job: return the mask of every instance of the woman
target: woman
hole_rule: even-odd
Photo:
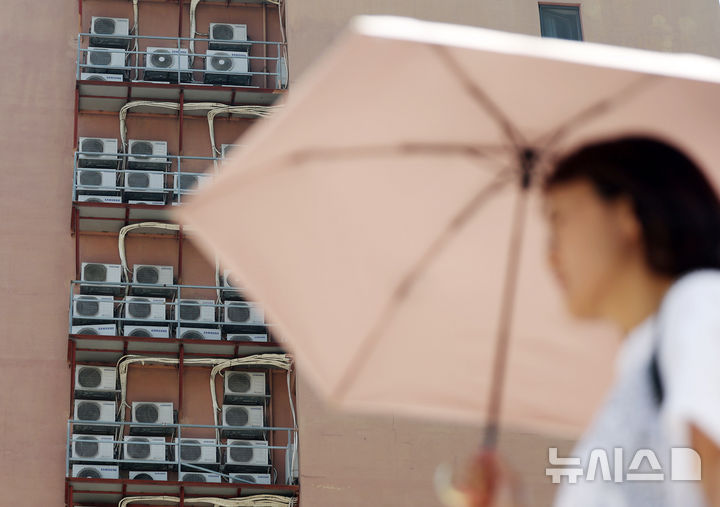
[[[720,204],[714,190],[699,168],[679,150],[658,140],[636,137],[588,145],[560,160],[544,184],[545,208],[550,227],[549,262],[563,290],[569,309],[576,317],[612,321],[625,335],[615,365],[615,381],[605,401],[571,455],[579,457],[586,473],[592,449],[604,449],[614,470],[614,449],[623,449],[623,481],[602,480],[602,467],[598,465],[594,480],[588,480],[585,472],[574,485],[563,479],[554,503],[556,507],[630,506],[643,507],[720,505]],[[518,505],[519,500],[501,500],[492,492],[505,489],[509,477],[501,460],[485,454],[472,465],[464,489],[470,493],[471,505]],[[665,474],[664,480],[626,480],[636,451],[651,448]],[[670,481],[670,472],[691,474],[693,463],[670,459],[670,447],[692,447],[702,460],[702,481]],[[636,472],[652,472],[653,463],[648,456]]]

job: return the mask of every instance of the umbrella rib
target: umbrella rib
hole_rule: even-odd
[[[517,180],[515,172],[502,171],[494,180],[486,184],[467,201],[452,218],[441,233],[429,246],[396,286],[375,324],[359,345],[353,360],[345,371],[334,389],[333,396],[336,400],[342,399],[350,387],[353,380],[357,378],[361,370],[367,363],[372,351],[376,346],[385,329],[399,307],[406,299],[418,280],[432,261],[439,255],[457,233],[487,200],[505,187],[509,183]]]
[[[452,73],[456,76],[470,96],[495,120],[515,150],[527,145],[525,138],[504,113],[491,99],[468,75],[461,67],[457,61],[444,46],[436,45],[430,45],[440,56],[441,60]]]

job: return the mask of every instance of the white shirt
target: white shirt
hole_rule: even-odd
[[[705,269],[692,272],[681,277],[670,287],[659,311],[635,327],[624,340],[615,362],[615,381],[593,422],[578,442],[571,456],[580,458],[583,473],[573,485],[563,478],[553,505],[557,507],[662,507],[666,506],[705,507],[700,481],[670,480],[672,474],[690,474],[693,468],[676,456],[671,460],[671,448],[690,448],[689,422],[693,423],[720,447],[720,270]],[[596,467],[595,480],[587,480],[591,453],[595,449],[604,449],[607,454],[612,480],[603,480],[601,465]],[[657,406],[650,373],[651,356],[657,346],[658,362],[664,393],[663,405]],[[630,466],[637,450],[652,449],[662,470],[654,468],[649,458],[643,458],[638,469]],[[627,473],[663,473],[663,480],[628,481]],[[621,476],[616,476],[615,458],[617,452],[622,452]]]

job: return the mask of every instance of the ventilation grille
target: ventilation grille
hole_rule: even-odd
[[[98,439],[94,437],[88,436],[81,436],[76,438],[75,443],[75,454],[80,457],[87,458],[92,458],[98,455],[99,451]]]
[[[229,71],[232,69],[233,65],[232,59],[231,59],[229,54],[225,53],[215,53],[211,59],[211,66],[214,70],[221,71]]]
[[[94,22],[94,33],[102,35],[110,35],[115,33],[116,25],[115,21],[111,18],[97,18]]]
[[[87,388],[96,388],[100,386],[102,379],[102,375],[101,371],[97,368],[91,367],[84,367],[79,370],[78,375],[78,383],[80,387]]]
[[[180,337],[181,339],[194,340],[204,340],[205,338],[203,334],[201,332],[193,330],[189,330],[187,331],[183,331],[183,332]]]
[[[249,421],[249,415],[248,410],[244,407],[239,406],[235,406],[225,410],[225,418],[228,425],[235,426],[246,426]]]
[[[136,155],[153,155],[153,147],[151,143],[146,141],[137,141],[132,143],[130,150],[131,154]]]
[[[248,463],[252,461],[254,456],[254,450],[249,442],[245,441],[238,441],[233,443],[229,449],[231,459],[235,462],[242,463]],[[240,445],[245,446],[240,448]]]
[[[234,37],[234,30],[232,26],[227,24],[217,24],[213,26],[212,37],[213,39],[222,40],[232,40]]]
[[[130,331],[129,336],[138,337],[144,337],[148,338],[153,336],[152,335],[148,330],[141,328],[136,328],[131,333]]]
[[[147,173],[141,172],[131,172],[127,174],[127,186],[135,188],[148,188],[150,185],[150,177]]]
[[[94,402],[87,401],[78,404],[77,409],[77,418],[84,421],[97,421],[100,419],[101,411],[99,404]]]
[[[99,65],[106,66],[110,65],[112,57],[111,52],[107,51],[96,50],[89,53],[90,63],[95,65]]]
[[[81,144],[81,151],[84,152],[100,153],[104,152],[104,143],[99,139],[89,138],[91,139],[84,139]]]
[[[141,404],[136,406],[135,411],[135,421],[143,423],[154,423],[158,422],[159,417],[159,413],[157,407],[153,404]]]
[[[227,306],[228,314],[228,320],[235,322],[247,322],[250,317],[250,308],[245,305],[231,304]]]
[[[79,179],[81,185],[96,186],[100,186],[102,183],[102,173],[98,171],[87,171],[85,170],[80,172]]]
[[[83,316],[94,316],[98,315],[99,311],[99,303],[97,299],[92,297],[86,296],[79,296],[76,301],[76,307],[77,313]]]
[[[151,62],[154,67],[159,68],[169,68],[173,66],[174,57],[170,51],[162,49],[158,49],[160,50],[155,50],[151,56]]]
[[[98,335],[98,331],[92,328],[82,328],[76,333],[74,334],[85,335]]]
[[[196,302],[184,302],[179,305],[180,310],[179,311],[181,320],[197,320],[200,318],[201,314],[200,304]]]
[[[139,459],[146,459],[150,457],[150,442],[147,438],[137,437],[127,439],[126,448],[127,453],[130,458]]]
[[[251,379],[249,374],[243,373],[232,373],[228,379],[228,386],[233,393],[245,393],[249,391],[251,387]]]
[[[156,267],[144,266],[137,269],[135,275],[136,279],[138,283],[149,284],[157,284],[159,280],[159,271]]]
[[[134,480],[153,480],[153,477],[150,475],[146,473],[141,473],[134,476]]]
[[[183,481],[192,482],[207,482],[205,476],[201,474],[197,473],[187,473],[183,475]]]
[[[232,482],[239,483],[256,483],[257,481],[255,477],[251,475],[234,475],[232,479]]]
[[[193,175],[180,175],[180,188],[184,190],[190,189],[194,187],[198,184],[198,177]]]
[[[200,443],[196,440],[184,440],[180,445],[180,456],[183,461],[197,461],[201,458],[202,454],[202,449]]]
[[[87,281],[105,281],[107,278],[107,267],[103,264],[86,264],[83,271],[83,279]]]
[[[149,299],[143,298],[136,298],[128,302],[128,312],[130,316],[143,319],[148,318],[151,314],[151,304]]]
[[[99,479],[101,476],[100,472],[95,468],[82,468],[76,475],[76,477],[81,478]]]

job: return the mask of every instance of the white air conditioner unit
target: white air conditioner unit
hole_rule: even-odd
[[[219,329],[197,328],[178,327],[176,334],[177,339],[190,340],[210,340],[217,341],[221,340],[221,333]]]
[[[95,47],[89,47],[86,53],[86,64],[83,69],[86,73],[109,73],[125,75],[127,69],[125,69],[126,59],[126,51],[122,49],[118,49]]]
[[[116,403],[112,401],[80,400],[74,400],[74,420],[98,423],[104,422],[114,423],[116,415]],[[116,427],[113,425],[89,425],[78,423],[74,423],[74,432],[81,433],[94,434],[98,433],[103,434],[114,434]]]
[[[129,200],[159,201],[164,204],[164,200],[166,195],[165,182],[165,171],[150,171],[126,170],[124,173],[124,183],[123,187],[125,200]]]
[[[181,82],[190,82],[192,73],[188,72],[189,64],[188,49],[182,48],[146,47],[144,79],[147,81],[159,81],[178,82],[178,74]]]
[[[150,338],[170,338],[170,331],[168,326],[151,326],[129,325],[125,325],[123,328],[123,336]]]
[[[183,174],[179,175],[175,174],[173,178],[173,187],[176,195],[185,194],[190,194],[194,192],[210,181],[212,177],[210,174]]]
[[[217,457],[216,439],[185,438],[179,439],[175,438],[176,450],[179,448],[180,461],[183,463],[206,464],[215,464],[218,462]],[[176,454],[175,460],[178,459]]]
[[[242,146],[243,145],[235,144],[221,144],[221,158],[224,159],[228,158],[231,152],[237,148]]]
[[[262,474],[240,473],[233,473],[229,474],[231,483],[254,484],[258,484],[267,485],[272,484],[272,482],[270,474]]]
[[[264,325],[264,311],[258,304],[238,301],[226,301],[223,306],[223,322],[228,328],[232,325],[251,326],[260,326]]]
[[[75,372],[75,397],[81,399],[114,399],[115,397],[117,379],[116,374],[116,368],[112,367],[104,367],[85,365],[77,365]]]
[[[123,459],[126,461],[151,461],[162,462],[166,461],[166,442],[164,437],[156,436],[125,436],[123,440]]]
[[[268,442],[263,440],[246,440],[228,439],[227,442],[225,464],[230,465],[255,466],[269,466],[269,451]]]
[[[114,138],[104,138],[80,137],[78,141],[78,167],[109,168],[116,168],[118,163],[118,140]]]
[[[127,296],[124,301],[124,316],[127,321],[166,321],[166,300],[162,298],[154,298],[135,296]]]
[[[77,194],[91,194],[98,195],[102,194],[113,195],[119,194],[117,179],[118,174],[115,169],[101,168],[78,168],[76,172],[76,186]]]
[[[155,201],[133,200],[127,200],[128,204],[135,205],[137,204],[142,205],[146,205],[161,206],[165,205],[164,199],[163,201]]]
[[[224,403],[238,403],[244,401],[263,401],[266,394],[266,377],[264,373],[256,372],[232,371],[226,371],[224,379]]]
[[[114,299],[112,296],[92,295],[73,295],[73,323],[80,324],[104,321],[112,322],[114,317]]]
[[[164,297],[171,297],[176,291],[171,287],[162,287],[173,285],[173,266],[148,265],[133,265],[133,284],[140,284],[144,286],[133,286],[133,294],[142,295]]]
[[[226,430],[241,430],[246,429],[251,430],[264,427],[264,407],[252,405],[223,405],[222,409],[223,423],[222,423]]]
[[[124,48],[127,49],[130,42],[129,33],[129,20],[126,18],[119,18],[99,17],[93,16],[91,22],[91,28],[90,45],[97,47]]]
[[[161,471],[128,471],[128,478],[131,480],[162,481],[167,481],[167,472]]]
[[[114,324],[101,324],[97,325],[80,325],[71,327],[71,334],[76,335],[89,335],[112,336],[117,336],[117,326]]]
[[[119,479],[119,467],[116,465],[101,465],[79,464],[74,464],[72,467],[72,477],[76,478],[95,479]]]
[[[81,281],[88,282],[103,282],[103,285],[91,284],[81,284],[80,288],[81,294],[97,294],[114,295],[119,296],[124,292],[124,288],[121,284],[123,280],[122,266],[118,264],[90,263],[85,262],[81,266]]]
[[[82,460],[109,461],[114,459],[114,443],[113,445],[114,436],[110,435],[94,435],[72,434],[72,457],[73,461]]]
[[[114,82],[124,82],[124,77],[119,74],[110,74],[96,73],[82,72],[80,79],[82,81],[91,81]]]
[[[122,204],[122,198],[117,196],[91,195],[78,195],[77,200],[79,202],[93,203],[116,204]]]
[[[286,484],[290,485],[296,483],[299,477],[299,463],[297,445],[297,441],[289,444],[289,447],[285,454],[285,472]]]
[[[285,89],[288,87],[289,77],[289,72],[286,57],[281,57],[277,59],[276,70],[276,89]]]
[[[207,50],[205,60],[205,69],[204,82],[208,84],[233,85],[236,86],[249,86],[253,77],[250,73],[248,53],[244,52],[235,52],[215,50]]]
[[[170,402],[133,402],[131,406],[132,412],[132,423],[166,424],[171,425],[174,423],[174,417],[173,404]]]
[[[227,341],[253,342],[268,342],[268,334],[227,334]]]
[[[167,151],[167,142],[163,141],[145,140],[138,140],[130,139],[128,142],[129,150],[128,165],[129,169],[165,170],[168,164]]]
[[[215,23],[210,23],[209,32],[209,49],[214,50],[239,51],[248,53],[252,45],[248,42],[247,25],[241,24]]]
[[[189,472],[179,472],[179,481],[184,482],[209,483],[221,483],[221,475],[218,473],[211,473]]]
[[[223,274],[222,280],[222,284],[223,288],[222,293],[223,300],[236,300],[240,301],[244,299],[242,292],[232,278],[232,274],[231,270],[225,270]]]
[[[215,304],[214,300],[189,299],[178,299],[174,306],[174,320],[179,321],[184,327],[191,327],[194,325],[211,325],[215,323]]]

